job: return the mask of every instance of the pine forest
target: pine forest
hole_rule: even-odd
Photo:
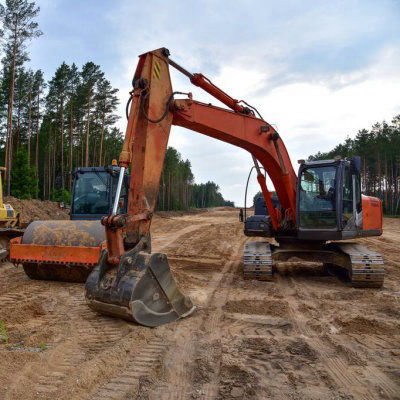
[[[360,130],[353,139],[349,137],[343,143],[339,144],[332,150],[324,153],[320,152],[309,157],[310,160],[332,159],[337,156],[349,158],[356,155],[361,157],[362,163],[361,182],[362,180],[362,192],[367,195],[372,195],[380,198],[383,202],[383,209],[385,214],[394,216],[400,214],[400,115],[396,115],[390,123],[384,122],[374,124],[370,130],[364,129]]]
[[[6,0],[5,4],[0,6],[0,14],[2,45],[0,96],[0,164],[7,169],[3,178],[5,194],[21,198],[37,198],[68,202],[70,198],[73,172],[76,167],[110,165],[112,160],[118,158],[123,142],[123,134],[115,125],[118,119],[117,108],[119,104],[118,89],[113,87],[100,66],[90,61],[81,66],[62,62],[47,82],[41,69],[35,71],[29,68],[29,45],[44,34],[36,21],[40,11],[36,4],[27,0]],[[190,207],[208,207],[234,204],[223,199],[216,183],[195,184],[189,159],[184,161],[174,148],[168,147],[160,184],[158,208],[162,210],[186,209]]]

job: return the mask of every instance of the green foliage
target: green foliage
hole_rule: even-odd
[[[28,199],[34,197],[36,197],[37,183],[34,169],[28,166],[28,158],[26,149],[20,148],[16,153],[14,159],[13,165],[13,169],[11,175],[11,195],[18,198],[23,199]]]
[[[11,173],[11,194],[20,198],[36,197],[69,203],[71,198],[72,172],[76,167],[110,165],[113,159],[118,158],[123,142],[123,133],[114,126],[119,117],[116,113],[119,102],[117,94],[118,90],[112,86],[99,65],[89,61],[78,68],[74,63],[69,65],[63,61],[47,84],[41,70],[33,71],[24,67],[29,58],[27,44],[29,40],[42,34],[36,21],[40,10],[32,0],[6,0],[0,6],[0,37],[4,32],[2,68],[0,74],[0,164],[6,166],[5,148],[10,142],[8,158],[12,161],[7,173]],[[190,162],[182,159],[180,154],[173,148],[168,148],[162,173],[157,208],[163,210],[178,210],[193,207],[208,207],[234,204],[224,200],[215,182],[195,184]]]
[[[9,338],[6,327],[5,322],[2,320],[0,320],[0,336],[6,345],[8,342]]]
[[[332,159],[336,156],[350,158],[357,155],[361,157],[362,161],[362,169],[361,173],[362,183],[362,189],[364,194],[371,195],[378,197],[383,200],[383,207],[385,214],[396,215],[400,214],[400,115],[398,115],[393,118],[391,124],[384,122],[374,124],[369,131],[365,129],[359,131],[353,140],[348,137],[344,143],[339,144],[332,150],[324,153],[320,152],[307,158],[311,160]]]
[[[183,160],[179,152],[172,147],[168,147],[166,152],[163,169],[160,182],[159,196],[157,205],[157,209],[162,210],[178,210],[187,209],[191,207],[202,208],[220,206],[234,206],[234,203],[223,199],[223,197],[219,191],[219,186],[213,182],[208,182],[204,184],[195,184],[190,162],[189,160]]]
[[[47,350],[47,346],[46,343],[42,342],[40,342],[38,347],[41,352],[42,350],[42,352],[46,350]]]
[[[57,190],[53,190],[51,194],[51,200],[57,202],[63,202],[67,204],[71,204],[71,192],[70,192],[66,189],[59,189]]]

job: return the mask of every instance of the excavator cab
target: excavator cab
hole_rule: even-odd
[[[350,239],[363,235],[362,222],[362,202],[359,157],[355,157],[351,160],[340,159],[303,162],[299,168],[297,198],[297,222],[299,239],[323,241],[331,240]]]

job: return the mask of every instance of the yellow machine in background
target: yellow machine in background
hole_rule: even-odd
[[[22,229],[20,218],[20,214],[9,204],[3,203],[3,194],[2,179],[0,179],[0,261],[2,261],[8,256],[9,242],[14,237],[20,236],[24,233],[24,229]],[[0,173],[2,176],[1,172],[6,171],[6,168],[0,166]]]
[[[16,227],[20,225],[20,218],[19,213],[15,211],[11,205],[3,203],[3,196],[2,179],[0,179],[0,227]],[[6,171],[6,167],[0,167],[0,173],[4,171]]]

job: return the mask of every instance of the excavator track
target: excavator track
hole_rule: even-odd
[[[319,251],[311,248],[306,252],[303,251],[295,252],[291,249],[286,250],[279,247],[275,247],[267,242],[258,242],[254,241],[245,243],[243,259],[243,273],[244,279],[254,279],[268,281],[272,280],[273,274],[273,260],[275,257],[275,262],[288,260],[293,256],[309,261],[318,260],[323,261],[325,258],[330,260],[325,266],[335,271],[336,267],[344,268],[347,272],[352,286],[360,288],[379,288],[383,286],[385,272],[384,269],[384,261],[382,255],[357,243],[339,243],[335,242],[326,244]],[[286,252],[288,257],[282,257]]]
[[[374,288],[379,288],[383,285],[385,273],[384,268],[384,261],[382,255],[357,243],[332,243],[331,246],[338,251],[347,255],[348,257],[348,265],[346,266],[352,286],[355,287],[365,288],[369,287]]]
[[[246,243],[244,247],[243,264],[243,273],[244,279],[255,279],[265,281],[271,281],[273,277],[272,260],[272,252],[271,245],[267,242],[258,242],[255,241]]]

